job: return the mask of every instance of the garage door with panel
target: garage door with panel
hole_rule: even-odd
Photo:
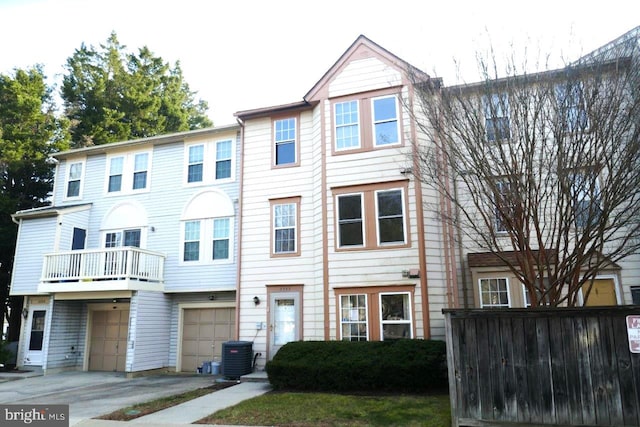
[[[94,371],[116,371],[121,372],[125,370],[126,364],[127,340],[128,331],[129,309],[118,309],[116,310],[92,311],[91,344],[89,358],[89,370]]]
[[[181,372],[193,372],[206,361],[221,360],[222,343],[233,339],[235,328],[235,308],[192,308],[183,310],[183,326],[181,348]]]

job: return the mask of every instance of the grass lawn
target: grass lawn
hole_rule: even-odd
[[[445,395],[381,395],[371,396],[319,393],[271,392],[261,396],[248,400],[227,409],[221,410],[197,422],[203,424],[250,425],[263,426],[269,425],[302,427],[311,426],[408,426],[447,427],[451,425],[449,396]]]

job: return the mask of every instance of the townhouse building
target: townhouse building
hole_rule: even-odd
[[[234,338],[236,326],[235,296],[237,272],[238,188],[239,126],[233,125],[78,149],[56,154],[56,175],[51,206],[14,213],[13,218],[19,225],[11,294],[25,296],[21,337],[17,359],[18,366],[40,366],[46,372],[62,369],[95,370],[133,372],[175,366],[178,371],[195,371],[202,361],[220,357],[221,343]]]
[[[447,306],[456,291],[448,287],[446,263],[441,244],[443,229],[435,217],[424,211],[424,203],[435,203],[437,196],[411,176],[411,154],[419,133],[411,114],[413,91],[407,72],[411,65],[361,35],[298,103],[237,112],[243,128],[242,183],[241,189],[242,223],[240,236],[239,333],[241,339],[251,340],[263,363],[271,358],[284,343],[294,340],[379,340],[401,338],[443,338],[444,332],[441,309]],[[428,74],[420,73],[422,79],[429,80]]]
[[[65,369],[135,372],[163,368],[192,372],[205,361],[220,359],[222,343],[231,340],[252,341],[255,366],[261,370],[284,343],[297,340],[330,340],[441,339],[445,336],[442,308],[483,307],[484,289],[493,289],[498,300],[507,294],[505,307],[525,306],[527,302],[520,283],[498,259],[463,241],[443,216],[456,214],[434,188],[417,178],[416,148],[434,143],[414,118],[420,114],[414,81],[439,87],[443,82],[422,72],[367,38],[360,35],[298,102],[236,112],[237,124],[72,150],[54,155],[56,174],[51,206],[14,213],[19,228],[11,294],[25,296],[18,366],[40,366],[46,371]],[[629,304],[640,274],[637,255],[612,266],[600,279],[613,284],[616,304]]]

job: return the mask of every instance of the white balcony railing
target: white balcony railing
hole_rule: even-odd
[[[118,247],[90,250],[78,250],[52,253],[44,255],[44,259],[41,283],[81,282],[113,280],[135,280],[149,282],[164,282],[164,255],[135,247]]]

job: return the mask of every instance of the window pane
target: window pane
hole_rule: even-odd
[[[223,179],[230,178],[231,174],[231,160],[226,160],[224,161],[217,161],[216,164],[216,174],[215,179]]]
[[[201,182],[203,178],[203,165],[201,164],[198,164],[194,165],[190,165],[188,169],[188,182]]]
[[[375,135],[375,144],[380,145],[391,144],[399,142],[398,133],[398,125],[396,103],[396,97],[387,97],[373,100]]]
[[[378,215],[378,230],[380,243],[396,243],[405,241],[404,230],[404,220],[403,213],[402,194],[400,190],[394,190],[392,191],[382,191],[377,193]]]
[[[295,149],[296,127],[296,120],[292,118],[279,120],[275,122],[274,138],[275,140],[275,164],[278,165],[293,163],[296,161]]]
[[[216,143],[216,159],[220,160],[221,159],[230,159],[231,157],[231,151],[232,143],[229,139],[228,141],[221,141]]]
[[[483,307],[509,307],[509,295],[507,279],[503,278],[492,278],[490,279],[480,279],[480,284],[481,302]]]
[[[140,153],[142,154],[137,154],[135,155],[134,166],[134,172],[146,171],[148,167],[148,153]]]
[[[221,179],[230,178],[231,174],[232,141],[228,140],[229,141],[221,141],[216,143],[216,172],[215,179]]]
[[[199,145],[197,146],[193,146],[189,147],[189,164],[198,163],[200,163],[204,161],[204,147],[203,145]]]
[[[381,121],[394,120],[397,118],[396,109],[396,101],[395,97],[388,97],[384,98],[374,99],[374,120],[377,122]]]
[[[229,239],[224,239],[222,240],[215,240],[213,243],[213,260],[222,259],[229,259]]]
[[[337,103],[335,107],[336,144],[336,149],[356,148],[360,146],[359,133],[358,101],[348,101],[350,102]]]
[[[117,192],[121,190],[122,175],[113,175],[109,177],[108,190],[108,192]]]
[[[275,232],[275,253],[291,252],[295,252],[295,229],[291,228],[287,228],[283,229],[277,229]]]
[[[375,133],[376,131],[375,141],[376,145],[393,144],[399,142],[397,124],[396,120],[392,122],[388,122],[378,123],[375,126]]]
[[[81,178],[82,170],[82,163],[74,163],[70,165],[70,170],[69,179],[72,180],[77,180]]]
[[[200,236],[200,222],[198,221],[190,221],[185,223],[185,240],[199,240]]]
[[[183,260],[186,261],[195,261],[199,260],[199,242],[185,242],[184,245],[184,256]]]
[[[123,168],[123,157],[119,157],[115,158],[112,158],[110,162],[110,175],[115,175],[122,174]]]
[[[339,203],[339,219],[342,220],[357,219],[362,220],[362,212],[361,195],[357,195],[341,196],[340,195],[338,199]]]
[[[383,340],[390,340],[407,338],[411,338],[411,325],[404,323],[406,324],[383,324]]]
[[[509,103],[506,94],[492,94],[491,96],[485,97],[483,99],[486,132],[488,141],[497,141],[511,138],[510,137],[509,112]]]
[[[121,234],[120,232],[114,233],[116,232],[112,233],[107,233],[105,237],[105,248],[117,247],[121,246]]]
[[[124,246],[127,246],[140,247],[141,233],[142,232],[138,229],[134,230],[126,230],[124,233]]]
[[[147,174],[146,170],[142,172],[135,172],[133,178],[133,189],[142,189],[146,188]]]
[[[395,190],[391,191],[381,191],[377,193],[378,203],[378,212],[380,217],[393,216],[402,215],[403,210],[402,201],[402,194],[400,190]]]
[[[363,245],[363,231],[362,208],[362,195],[338,196],[339,236],[340,234],[339,246],[359,246]]]
[[[295,225],[295,221],[296,219],[295,214],[296,204],[284,204],[280,205],[274,205],[275,225],[277,227],[290,227]]]
[[[223,218],[219,219],[214,219],[214,238],[229,238],[229,226],[230,222],[228,218]]]
[[[67,197],[75,197],[79,196],[80,182],[81,181],[70,181],[68,184]]]
[[[295,163],[295,145],[294,141],[289,143],[282,143],[276,145],[276,165]]]
[[[365,295],[344,295],[340,297],[341,332],[341,339],[348,341],[367,341],[367,308]]]

